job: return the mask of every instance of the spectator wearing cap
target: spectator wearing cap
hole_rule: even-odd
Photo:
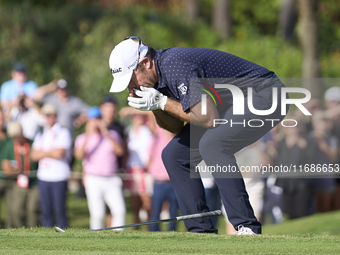
[[[325,113],[327,117],[327,118],[332,119],[335,123],[336,125],[340,125],[340,87],[332,87],[328,89],[327,89],[324,96],[326,108]]]
[[[54,224],[53,217],[54,213],[56,215],[57,225],[62,228],[67,227],[66,204],[66,196],[68,179],[70,178],[70,168],[69,163],[71,158],[72,146],[72,139],[70,131],[66,128],[61,126],[57,121],[57,108],[51,104],[44,104],[41,110],[45,117],[46,121],[46,125],[43,132],[37,134],[34,140],[32,153],[31,154],[32,159],[39,162],[38,173],[37,173],[40,196],[40,201],[42,216],[42,225],[45,227],[52,227]]]
[[[78,128],[84,123],[86,122],[86,114],[89,109],[89,106],[79,98],[69,94],[69,83],[64,79],[59,79],[56,83],[56,87],[52,90],[40,90],[38,100],[45,104],[47,103],[53,105],[57,108],[58,114],[58,118],[57,120],[59,124],[68,129],[73,133],[74,128]],[[55,93],[49,93],[54,92]]]
[[[6,111],[13,105],[18,105],[18,95],[25,94],[30,98],[35,99],[38,86],[36,82],[27,79],[27,75],[26,68],[23,64],[18,62],[14,65],[11,73],[12,79],[3,83],[1,87],[0,94],[1,107]],[[53,86],[52,82],[48,84],[41,87],[45,87],[44,88]]]
[[[39,225],[39,196],[36,177],[37,163],[31,160],[30,154],[32,146],[32,141],[24,137],[22,126],[19,122],[13,121],[8,124],[7,133],[13,140],[5,145],[2,150],[2,168],[4,173],[12,183],[9,193],[9,200],[7,200],[8,220],[8,227],[13,228],[24,227],[35,227]]]
[[[117,111],[117,100],[115,97],[111,96],[104,96],[102,100],[102,105],[101,103],[100,109],[102,116],[102,120],[109,130],[115,130],[121,137],[123,140],[124,134],[124,127],[115,119]]]
[[[12,79],[3,83],[1,87],[1,105],[3,108],[7,108],[15,101],[17,97],[20,93],[24,93],[29,96],[33,98],[35,92],[38,86],[34,81],[31,81],[27,80],[27,75],[25,66],[21,63],[16,63],[13,67],[11,75],[12,75]]]
[[[109,207],[112,217],[111,226],[119,226],[125,224],[125,203],[123,195],[121,178],[117,175],[118,171],[118,156],[122,156],[124,152],[119,134],[113,130],[108,130],[101,118],[100,107],[91,107],[87,114],[88,120],[85,127],[85,133],[81,134],[76,138],[74,152],[75,157],[82,160],[83,168],[83,178],[90,215],[90,229],[96,229],[103,228],[105,215],[105,204]]]
[[[100,105],[100,109],[103,123],[105,124],[108,130],[112,130],[116,131],[119,135],[121,139],[123,148],[125,153],[127,150],[126,147],[124,129],[120,122],[115,119],[117,111],[117,99],[113,96],[104,96],[102,99],[102,104]],[[118,161],[119,169],[123,169],[123,158],[124,155],[119,157],[118,156]],[[108,212],[106,222],[108,223],[105,225],[109,226],[111,221],[112,221],[110,212],[109,214]]]
[[[116,131],[120,136],[121,140],[124,141],[124,135],[125,136],[124,132],[124,128],[119,121],[118,122],[115,118],[117,111],[117,100],[115,97],[111,96],[104,96],[102,100],[102,103],[100,107],[101,114],[103,123],[106,125],[107,129]],[[122,157],[118,157],[119,163],[119,168],[123,167],[122,166]],[[126,151],[126,147],[125,142],[123,142],[124,151]]]

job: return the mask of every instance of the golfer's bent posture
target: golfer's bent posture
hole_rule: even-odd
[[[207,166],[214,166],[227,167],[238,170],[230,173],[217,173],[213,174],[221,195],[228,217],[238,234],[261,234],[261,225],[256,219],[252,210],[241,174],[238,169],[234,155],[238,151],[256,141],[283,119],[280,112],[280,92],[283,85],[274,73],[258,65],[233,55],[212,49],[196,48],[174,48],[162,49],[157,51],[143,44],[138,37],[128,37],[114,48],[110,56],[109,63],[112,74],[114,78],[110,92],[120,92],[128,88],[129,92],[128,102],[130,106],[143,111],[153,111],[159,125],[173,133],[177,134],[163,150],[162,158],[175,190],[182,215],[210,211],[206,204],[204,189],[200,178],[193,178],[190,174],[203,159]],[[217,233],[211,222],[210,217],[185,221],[187,229],[191,232],[206,233]],[[261,111],[272,109],[264,115],[254,114],[254,109]],[[219,88],[216,84],[232,84],[229,88]],[[247,97],[252,97],[252,108],[248,107]],[[231,92],[235,89],[245,96]],[[250,87],[252,88],[251,95],[247,94]],[[216,104],[208,93],[215,97]],[[276,93],[273,98],[273,87]],[[235,109],[239,114],[233,114]],[[225,123],[220,126],[215,123]],[[274,104],[272,100],[278,98]],[[245,103],[240,106],[239,102]]]

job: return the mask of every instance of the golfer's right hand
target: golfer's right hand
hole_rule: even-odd
[[[151,111],[162,109],[160,110],[164,110],[165,105],[167,101],[167,96],[165,96],[154,88],[150,88],[141,86],[140,89],[142,90],[138,90],[134,93],[140,98],[132,97],[128,97],[128,104],[132,107],[139,110],[146,111],[153,110]]]

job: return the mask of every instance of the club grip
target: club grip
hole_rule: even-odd
[[[177,220],[184,220],[200,218],[213,216],[217,216],[221,215],[221,211],[219,210],[215,210],[217,211],[206,212],[194,214],[189,215],[181,216],[176,217]]]

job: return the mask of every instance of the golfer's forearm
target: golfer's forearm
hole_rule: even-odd
[[[177,101],[170,99],[168,99],[166,104],[165,107],[164,111],[176,117],[184,122],[187,122],[197,126],[208,127],[208,128],[213,127],[214,119],[220,118],[219,117],[218,113],[212,101],[213,100],[207,100],[207,108],[208,114],[204,115],[202,115],[201,110],[201,102],[200,102],[196,104],[188,110],[184,112],[181,103]]]
[[[183,122],[190,122],[190,112],[184,112],[182,106],[181,102],[176,101],[169,98],[168,97],[164,110],[166,112]]]
[[[174,116],[171,115],[166,112],[159,110],[157,111],[153,111],[154,114],[156,119],[157,124],[162,128],[166,129],[167,130],[172,133],[177,134],[181,131],[184,125],[184,122]]]

